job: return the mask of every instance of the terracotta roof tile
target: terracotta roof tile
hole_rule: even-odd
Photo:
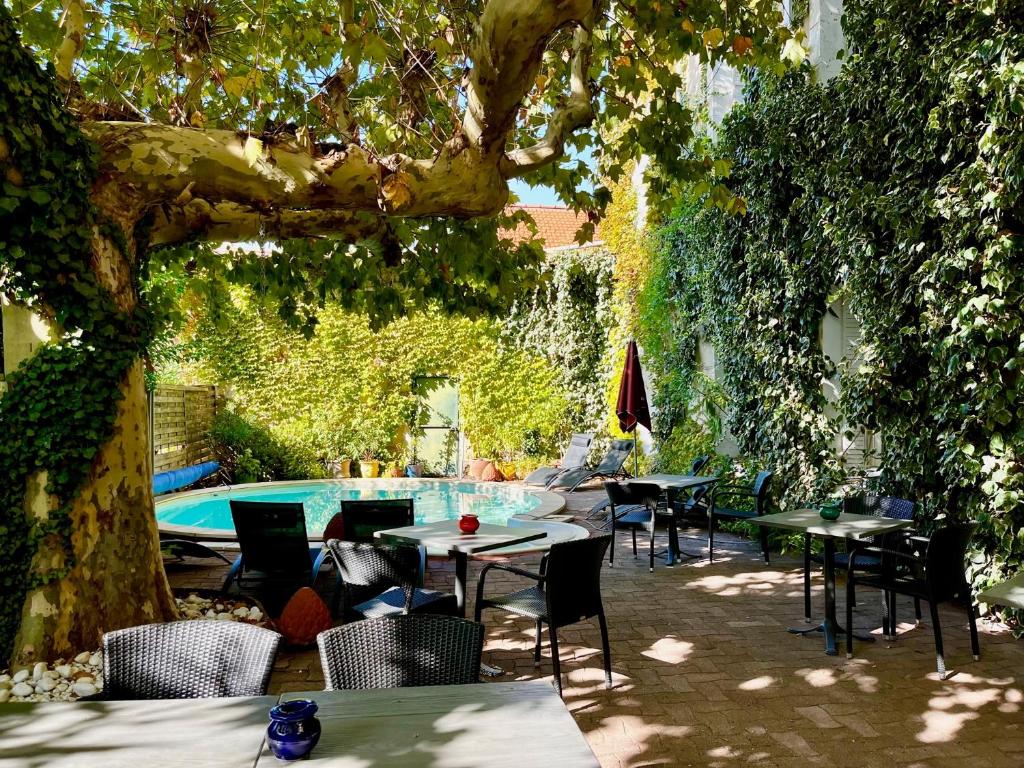
[[[537,227],[537,238],[543,241],[545,249],[576,245],[575,236],[581,224],[587,222],[587,215],[583,213],[577,214],[568,208],[555,206],[525,205],[510,206],[510,211],[523,210],[531,215]],[[513,240],[517,243],[531,239],[530,232],[526,224],[520,224],[512,233]],[[596,228],[591,244],[601,242],[599,228]]]

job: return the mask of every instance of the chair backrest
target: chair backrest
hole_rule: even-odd
[[[419,566],[419,555],[416,547],[393,547],[364,542],[356,542],[331,539],[327,544],[344,583],[349,586],[360,587],[380,587],[386,589],[395,586],[405,586],[414,587],[417,581]]]
[[[701,455],[694,458],[691,464],[691,469],[690,474],[694,476],[699,476],[700,472],[710,463],[711,456],[704,454],[706,455]]]
[[[865,505],[866,513],[891,519],[912,520],[914,516],[915,502],[897,497],[868,494],[865,498]]]
[[[469,684],[478,682],[484,635],[484,625],[464,619],[430,614],[418,615],[413,614],[358,621],[325,631],[317,637],[325,681],[326,690],[412,687],[416,686]]]
[[[937,530],[931,535],[928,546],[925,566],[927,579],[937,602],[947,600],[963,592],[967,586],[965,571],[965,561],[969,543],[974,531],[974,526],[970,524],[952,524]]]
[[[655,509],[661,494],[661,488],[655,484],[630,482],[622,483],[612,480],[603,483],[605,489],[612,507],[634,505],[644,505],[651,509]]]
[[[617,439],[612,441],[610,449],[595,468],[596,472],[609,475],[616,474],[620,472],[623,465],[633,449],[635,442],[631,439]]]
[[[414,499],[341,500],[341,514],[344,521],[344,540],[352,541],[371,542],[375,540],[374,532],[394,528],[414,525]]]
[[[265,695],[281,637],[278,633],[242,622],[188,620],[138,626],[106,633],[103,638],[104,697],[112,699],[147,699],[196,698]]]
[[[755,496],[756,510],[759,515],[763,515],[765,511],[764,509],[769,487],[773,472],[767,471],[760,471],[756,476],[752,489]]]
[[[572,436],[570,443],[561,460],[561,469],[573,469],[585,466],[586,462],[594,436],[593,433],[577,433]]]
[[[548,552],[545,572],[545,591],[550,623],[557,628],[603,613],[600,585],[600,581],[604,557],[611,542],[610,534],[553,544]]]
[[[293,574],[297,577],[311,572],[310,548],[302,503],[294,502],[268,502],[229,500],[230,507],[245,571],[254,570],[269,574],[276,573]]]

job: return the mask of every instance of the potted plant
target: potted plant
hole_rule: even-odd
[[[380,476],[380,462],[375,452],[371,449],[367,449],[363,453],[359,461],[360,473],[363,478],[376,478]]]

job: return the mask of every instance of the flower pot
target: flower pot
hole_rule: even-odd
[[[270,711],[270,724],[267,730],[267,742],[273,754],[280,760],[291,761],[306,758],[316,745],[321,735],[321,723],[315,715],[319,706],[311,700],[292,700],[273,707]]]
[[[840,516],[842,503],[840,500],[832,500],[823,504],[820,508],[819,513],[821,517],[826,520],[836,520]]]
[[[380,462],[376,460],[359,460],[360,473],[363,478],[375,478],[379,477],[380,469]]]
[[[417,463],[410,463],[406,465],[405,471],[406,477],[418,478],[423,476],[423,468],[421,464]]]
[[[331,468],[334,478],[351,478],[351,468],[352,460],[347,458],[344,459],[339,459],[331,463]]]
[[[389,477],[396,478],[403,477],[404,475],[403,469],[397,464],[393,464],[389,467],[388,474]]]
[[[459,529],[465,534],[474,534],[480,528],[480,521],[476,514],[463,514],[460,518],[458,524]]]

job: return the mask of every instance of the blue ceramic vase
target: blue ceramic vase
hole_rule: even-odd
[[[321,723],[315,716],[319,706],[311,700],[291,700],[274,707],[270,711],[270,724],[267,730],[267,740],[272,753],[279,759],[289,761],[306,758],[316,745],[321,735]]]

